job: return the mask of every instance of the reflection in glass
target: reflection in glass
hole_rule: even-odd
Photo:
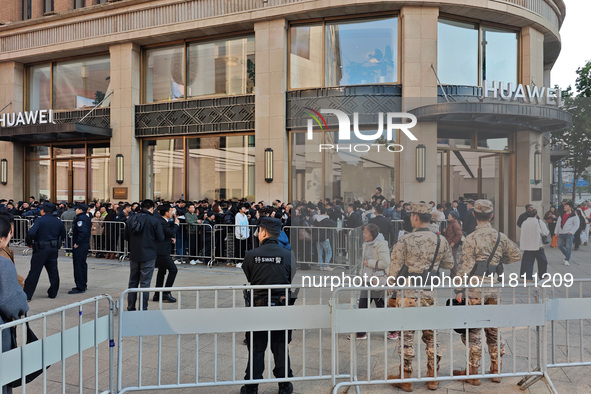
[[[188,45],[187,54],[188,79],[187,84],[188,88],[187,97],[193,97],[208,95],[236,95],[253,93],[255,82],[255,59],[254,36],[249,37],[226,39],[209,42],[201,42]]]
[[[56,158],[75,158],[73,157],[83,158],[86,156],[84,144],[76,144],[78,145],[73,145],[53,146],[53,157]]]
[[[88,156],[109,156],[110,154],[110,147],[106,144],[102,144],[98,145],[89,145],[88,148]]]
[[[183,139],[170,139],[143,141],[144,194],[145,198],[158,199],[173,201],[180,199],[183,192],[184,166],[183,147]]]
[[[88,174],[88,182],[90,195],[89,200],[103,202],[110,199],[109,174],[109,158],[94,158],[88,160],[89,165]]]
[[[459,85],[478,86],[478,28],[477,24],[448,20],[440,19],[438,22],[438,44],[437,53],[438,57],[437,62],[438,75],[442,84]]]
[[[109,56],[96,57],[55,63],[53,73],[53,109],[71,109],[93,107],[99,104],[105,97],[109,89],[110,83],[110,60]]]
[[[206,198],[212,199],[229,199],[234,198],[238,199],[248,196],[254,197],[254,171],[255,159],[254,136],[230,136],[226,137],[215,137],[193,138],[187,140],[187,149],[188,153],[187,170],[189,175],[187,191],[188,199],[199,200]]]
[[[471,148],[471,144],[473,132],[465,130],[447,129],[440,127],[437,133],[437,141],[438,147],[464,148],[468,149]]]
[[[49,159],[50,157],[50,150],[49,146],[27,146],[26,149],[26,160],[43,159]]]
[[[397,18],[360,21],[326,23],[325,32],[325,84],[329,86],[385,83],[397,82]]]
[[[152,102],[166,100],[177,100],[185,97],[185,84],[184,77],[185,73],[184,56],[184,45],[178,45],[176,46],[150,49],[145,51],[145,60],[144,71],[145,79],[144,88],[145,86],[144,98],[145,102]]]
[[[489,27],[482,27],[483,51],[483,62],[482,66],[483,74],[483,80],[517,84],[518,82],[518,32]]]
[[[27,161],[25,166],[26,170],[26,178],[28,181],[26,196],[35,196],[36,199],[54,200],[50,194],[50,160],[41,160],[39,161]]]
[[[317,202],[323,198],[323,168],[322,153],[319,152],[319,145],[322,144],[322,133],[313,133],[312,140],[306,140],[306,133],[298,133],[292,132],[290,136],[291,142],[291,163],[292,201],[300,201],[304,200]]]
[[[480,149],[485,149],[499,151],[505,150],[509,150],[509,141],[507,133],[499,132],[492,132],[478,131],[478,140],[477,147]]]
[[[51,79],[50,64],[42,64],[29,67],[28,71],[27,96],[28,110],[33,111],[44,109],[51,109]]]
[[[289,56],[290,66],[290,88],[305,88],[322,86],[322,24],[315,25],[295,26],[290,27],[290,52]]]

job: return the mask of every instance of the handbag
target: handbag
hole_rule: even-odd
[[[554,235],[552,238],[552,242],[551,247],[555,248],[557,247],[558,235]]]
[[[27,321],[26,326],[26,344],[32,343],[38,341],[38,337],[35,334],[30,327],[29,323]],[[42,368],[27,375],[26,374],[25,381],[27,384],[31,382],[43,373],[43,368]],[[18,379],[8,384],[9,387],[16,388],[22,386],[22,379]],[[16,338],[16,330],[11,330],[13,344],[17,345]],[[49,366],[45,367],[49,369]]]
[[[548,236],[544,235],[541,234],[541,239],[543,244],[546,245],[550,243]],[[541,230],[542,230],[540,221],[538,221],[540,229]]]
[[[376,263],[372,273],[372,275],[378,278],[379,282],[378,287],[386,287],[387,283],[385,271],[380,269],[378,269],[378,263],[376,260]]]

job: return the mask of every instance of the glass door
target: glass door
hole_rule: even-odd
[[[54,173],[55,201],[58,202],[64,201],[71,202],[84,202],[86,199],[86,168],[85,159],[68,159],[66,160],[54,160]]]

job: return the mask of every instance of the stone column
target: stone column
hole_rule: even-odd
[[[111,188],[110,193],[113,201],[112,187],[128,187],[128,201],[140,201],[140,179],[141,175],[140,164],[140,143],[135,137],[135,105],[140,104],[140,47],[132,42],[110,46],[111,87],[113,94],[110,99],[110,110],[112,134],[110,149],[109,183]],[[116,154],[122,154],[124,158],[124,182],[120,186],[116,181]]]
[[[422,106],[437,103],[437,81],[431,65],[437,70],[437,23],[439,12],[438,8],[432,7],[424,7],[406,6],[401,9],[400,15],[401,31],[401,79],[403,91],[403,112]],[[396,199],[415,202],[422,201],[437,200],[437,124],[432,122],[423,122],[419,121],[416,127],[410,129],[419,141],[412,141],[399,132],[398,143],[404,146],[404,151],[400,155],[399,165],[400,189],[396,194]],[[422,182],[416,181],[416,148],[420,143],[427,147],[426,160],[426,179]]]
[[[288,167],[289,163],[288,146],[288,139],[285,126],[286,106],[285,93],[286,89],[287,51],[287,22],[284,18],[274,20],[255,23],[256,72],[255,121],[255,150],[256,154],[255,163],[255,192],[256,200],[263,200],[269,202],[278,199],[285,202],[288,192]],[[274,158],[273,162],[274,168],[273,180],[270,184],[265,181],[264,154],[267,148],[273,149]]]
[[[0,109],[12,102],[12,104],[5,108],[1,113],[16,113],[24,110],[24,64],[13,62],[0,63]],[[22,144],[14,144],[10,142],[0,142],[0,159],[6,159],[8,163],[8,181],[6,185],[0,185],[0,195],[4,198],[8,199],[12,198],[16,201],[24,199],[24,149]]]

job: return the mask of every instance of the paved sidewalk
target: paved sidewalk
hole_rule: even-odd
[[[89,289],[85,294],[71,295],[66,294],[74,285],[71,258],[65,258],[62,251],[59,261],[61,284],[57,299],[49,299],[46,292],[49,284],[46,273],[42,273],[40,281],[30,306],[29,316],[61,306],[80,301],[101,294],[110,294],[116,301],[127,286],[129,271],[127,264],[112,260],[89,258]],[[211,286],[240,285],[246,282],[241,269],[223,266],[210,268],[200,265],[192,266],[184,264],[180,266],[175,286]],[[575,278],[591,278],[591,246],[581,246],[581,250],[573,253],[569,267],[564,266],[562,254],[556,249],[546,248],[549,263],[549,273],[572,273]],[[550,375],[559,393],[591,393],[591,366],[552,369]],[[521,392],[517,386],[518,378],[508,378],[498,385],[484,380],[479,388],[459,382],[440,383],[439,392],[447,393],[470,392]],[[330,382],[325,381],[295,383],[295,393],[329,393],[331,388]],[[239,393],[239,386],[226,386],[219,388],[206,388],[169,391],[188,393]],[[28,271],[30,256],[23,256],[22,248],[15,248],[15,255],[18,272],[25,277]],[[362,393],[393,393],[399,390],[386,386],[368,386],[360,388]],[[241,336],[237,334],[237,356],[242,360],[238,360],[237,376],[242,373],[242,362],[246,360],[246,348],[240,345]],[[537,393],[545,393],[549,391],[543,382],[539,382],[524,392]],[[276,385],[260,385],[259,393],[277,393]],[[300,271],[294,283],[300,283],[302,274],[321,274],[316,271]],[[517,263],[507,267],[506,273],[518,272],[521,264]],[[291,346],[292,352],[301,351],[302,343],[294,341]],[[414,392],[428,392],[424,384],[416,384]],[[358,348],[361,355],[366,351],[367,341],[361,341]],[[312,365],[318,362],[309,351],[306,363]],[[380,338],[371,339],[372,349],[380,344]],[[585,353],[587,359],[591,359],[590,348],[586,346]],[[395,359],[389,363],[393,369],[399,365]],[[379,376],[379,366],[373,366],[372,377],[376,370]],[[396,349],[395,345],[390,340],[389,349]],[[463,355],[456,354],[454,349],[454,358],[458,357],[463,360]],[[442,374],[446,374],[449,368],[442,365],[442,371],[447,368]],[[512,350],[509,343],[506,359]],[[527,345],[517,342],[518,349]],[[326,372],[330,373],[330,363],[322,368],[329,368]],[[37,392],[33,382],[31,392]],[[591,330],[587,330],[584,338],[587,338]],[[68,380],[77,381],[77,376]],[[101,373],[101,379],[105,378],[105,374]],[[326,342],[323,347],[327,347],[330,343]],[[330,347],[325,351],[330,354]],[[348,347],[346,339],[344,344]]]

